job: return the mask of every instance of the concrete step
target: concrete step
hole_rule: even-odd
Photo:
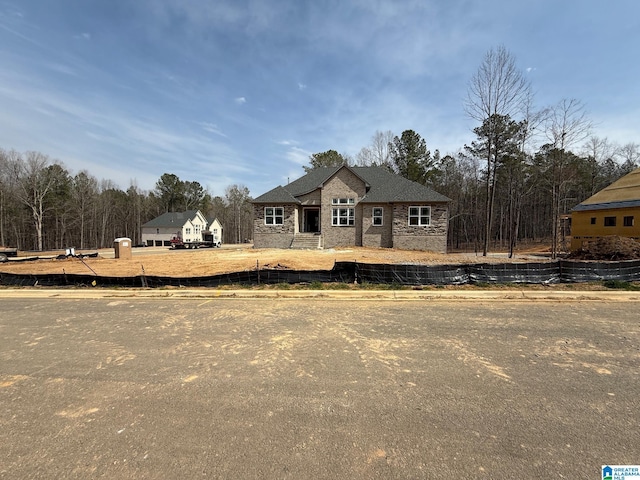
[[[308,234],[303,233],[295,235],[290,248],[293,249],[317,249],[321,248],[321,236],[317,234]]]

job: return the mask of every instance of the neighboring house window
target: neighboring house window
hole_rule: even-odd
[[[213,229],[213,233],[216,234],[218,233],[218,229]]]
[[[186,235],[190,235],[191,233],[191,228],[186,228],[185,231]]]
[[[623,221],[623,225],[626,227],[630,227],[634,226],[634,216],[624,216]]]
[[[372,212],[372,224],[375,226],[382,226],[383,224],[383,208],[381,207],[373,207]]]
[[[430,225],[431,207],[427,206],[410,206],[409,209],[409,214],[408,219],[409,225],[416,226],[426,226]]]
[[[591,217],[590,221],[591,225],[595,225],[596,223],[596,217]]]
[[[354,208],[332,208],[332,226],[353,226],[355,222]]]
[[[265,225],[282,225],[284,221],[284,207],[265,207]]]
[[[615,227],[616,225],[616,217],[614,216],[610,216],[608,217],[604,217],[604,226],[607,227]]]
[[[156,230],[157,235],[158,234],[160,233],[160,229],[158,227]]]

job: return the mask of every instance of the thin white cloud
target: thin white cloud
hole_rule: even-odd
[[[212,123],[206,122],[200,122],[199,124],[203,130],[226,138],[228,136],[227,135],[223,133],[217,125]]]
[[[304,165],[308,163],[311,152],[298,147],[294,146],[285,153],[285,157],[291,162],[295,163],[299,165]]]
[[[302,91],[307,89],[307,85],[299,82],[298,84],[298,88],[301,92]]]
[[[246,103],[247,102],[246,97],[242,96],[240,97],[236,97],[234,100],[236,104],[241,105]]]

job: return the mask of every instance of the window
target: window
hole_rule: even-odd
[[[332,208],[332,226],[353,226],[355,222],[354,208]]]
[[[595,225],[596,223],[596,217],[591,217],[590,221],[591,225]]]
[[[410,206],[409,209],[409,213],[408,217],[409,225],[416,226],[426,226],[430,225],[430,221],[431,207],[427,206]]]
[[[355,203],[355,199],[353,198],[333,198],[332,200],[332,204],[335,205],[354,205]]]
[[[191,233],[191,228],[186,228],[185,230],[185,234],[188,235],[192,234]]]
[[[604,217],[604,226],[607,227],[615,227],[616,225],[616,217],[614,216],[610,216],[608,217]]]
[[[372,224],[375,226],[382,226],[383,224],[383,208],[381,207],[373,207],[372,212]]]
[[[634,226],[634,216],[624,216],[623,221],[623,225],[626,227],[630,227]]]
[[[284,207],[265,207],[265,225],[282,225],[284,221]]]

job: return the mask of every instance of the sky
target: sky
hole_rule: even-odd
[[[489,49],[505,46],[530,81],[539,107],[554,105],[564,99],[579,99],[594,125],[593,134],[619,144],[640,143],[640,2],[629,0],[277,0],[0,0],[0,149],[42,152],[74,174],[83,170],[124,190],[133,184],[143,190],[152,190],[162,174],[171,172],[184,181],[198,181],[214,195],[223,196],[228,185],[245,185],[254,197],[302,176],[310,155],[331,149],[355,157],[362,147],[369,146],[376,131],[400,134],[409,128],[424,137],[431,152],[454,153],[473,140],[476,123],[464,113],[469,82]]]

